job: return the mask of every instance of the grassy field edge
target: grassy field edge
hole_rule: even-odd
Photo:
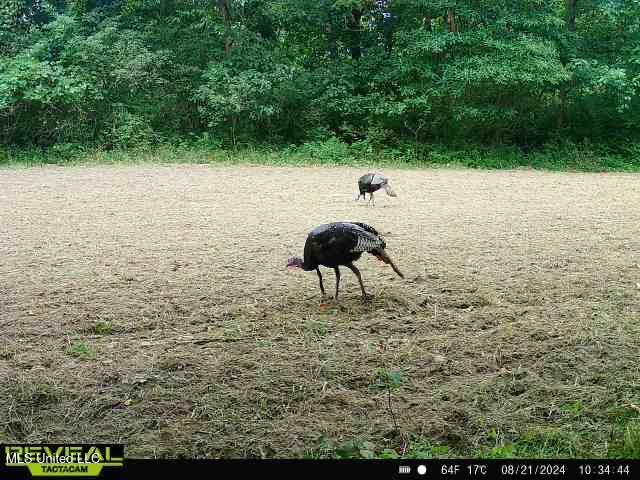
[[[406,144],[395,147],[377,147],[367,142],[359,142],[349,145],[334,139],[329,140],[279,148],[248,146],[235,149],[225,149],[217,145],[210,145],[199,142],[192,143],[149,145],[107,150],[70,144],[56,145],[47,149],[0,147],[0,166],[19,168],[47,165],[70,166],[124,164],[205,164],[228,165],[317,166],[383,167],[404,169],[432,167],[490,169],[531,169],[555,171],[598,172],[640,172],[640,145],[632,144],[614,151],[607,146],[595,145],[556,144],[548,146],[543,149],[525,152],[515,147],[500,147],[490,148],[468,147],[455,148],[423,144],[418,145]]]

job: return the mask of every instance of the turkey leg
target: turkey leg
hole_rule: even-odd
[[[345,265],[350,269],[351,269],[358,279],[362,292],[364,301],[365,300],[371,297],[366,293],[361,276],[360,271],[352,263]]]
[[[316,268],[317,273],[319,278],[319,283],[321,292],[323,298],[325,295],[325,290],[323,284],[323,279],[320,271],[319,268]]]

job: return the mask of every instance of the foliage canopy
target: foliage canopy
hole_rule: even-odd
[[[322,0],[5,0],[0,7],[0,143],[45,146],[63,143],[81,143],[106,147],[129,146],[203,135],[231,145],[239,142],[285,144],[319,141],[334,137],[349,143],[365,139],[375,144],[390,145],[402,140],[451,144],[516,145],[529,148],[562,138],[619,144],[638,140],[640,113],[640,0]]]

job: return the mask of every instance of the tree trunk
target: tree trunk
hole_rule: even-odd
[[[447,19],[448,31],[454,33],[458,32],[458,27],[456,23],[455,16],[455,9],[450,7],[447,11]]]
[[[352,9],[352,14],[348,21],[348,26],[351,31],[351,54],[353,60],[359,60],[361,57],[361,46],[360,42],[361,38],[361,23],[362,9]]]
[[[233,40],[231,32],[232,19],[229,1],[231,0],[217,0],[217,5],[223,18],[225,27],[224,50],[226,58],[230,55],[233,45]],[[236,146],[236,126],[238,118],[236,114],[231,114],[230,123],[232,144],[235,152]]]
[[[233,114],[232,117],[231,133],[232,139],[232,143],[234,151],[236,151],[236,144],[237,146],[236,137],[236,127],[238,120],[237,114]]]
[[[223,17],[225,26],[225,41],[224,46],[225,52],[225,56],[228,56],[231,52],[233,44],[233,40],[231,34],[231,28],[232,18],[230,9],[229,0],[217,0],[217,4],[220,11]]]
[[[390,57],[392,52],[393,44],[393,31],[391,28],[389,31],[385,33],[385,55],[386,57]]]
[[[175,1],[173,0],[161,0],[160,2],[160,6],[159,10],[162,17],[167,17],[171,15],[175,12]]]
[[[577,4],[578,0],[566,0],[567,10],[567,29],[573,33],[576,29]]]
[[[329,48],[329,53],[331,58],[334,59],[338,56],[336,37],[331,20],[327,19],[325,23],[325,31],[327,35],[327,39]]]
[[[566,100],[568,88],[565,86],[561,86],[559,92],[559,99],[560,103],[558,115],[556,123],[557,130],[561,130],[564,126],[566,121]]]
[[[559,92],[559,110],[556,123],[557,129],[563,129],[566,123],[567,107],[567,95],[569,90],[569,86],[565,84],[560,87]],[[566,0],[566,27],[569,32],[575,32],[576,28],[577,6],[578,0]],[[561,55],[561,59],[563,66],[568,62],[564,55]]]
[[[393,48],[394,32],[394,19],[393,15],[389,12],[385,12],[383,20],[383,32],[385,40],[385,56],[390,57]]]

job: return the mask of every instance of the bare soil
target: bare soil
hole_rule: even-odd
[[[393,394],[393,408],[402,432],[469,448],[485,441],[492,430],[508,435],[560,425],[569,420],[565,406],[579,403],[593,413],[640,403],[640,306],[640,176],[628,174],[583,174],[524,171],[418,170],[385,170],[398,197],[377,193],[375,209],[353,201],[362,170],[343,168],[214,167],[216,166],[150,166],[48,167],[0,171],[0,442],[123,442],[132,457],[298,457],[316,448],[323,437],[338,443],[356,438],[396,448],[386,392],[375,386],[380,370],[402,372],[402,384]],[[340,303],[321,310],[316,273],[286,271],[287,257],[301,254],[307,233],[318,224],[341,220],[367,222],[386,235],[389,253],[406,277],[404,281],[370,255],[357,262],[373,301],[363,304],[355,276],[343,270]],[[327,291],[333,293],[333,271],[324,270]],[[585,430],[601,428],[586,416]]]

